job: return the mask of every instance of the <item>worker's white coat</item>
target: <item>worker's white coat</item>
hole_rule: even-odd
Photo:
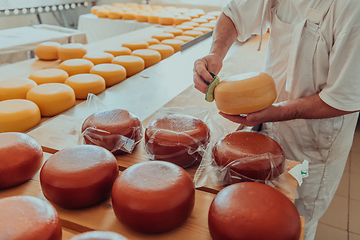
[[[278,95],[277,102],[304,97],[318,93],[323,101],[334,108],[346,111],[355,111],[360,110],[360,0],[233,0],[222,10],[233,21],[237,30],[239,40],[244,41],[252,35],[267,31],[268,26],[271,30],[264,71],[275,78]],[[355,128],[359,113],[353,113],[339,117],[326,119],[313,119],[309,120],[301,119],[275,123],[269,123],[265,125],[266,130],[279,141],[285,152],[288,159],[296,160],[301,162],[306,159],[310,162],[309,171],[309,177],[305,179],[303,185],[298,188],[299,194],[296,204],[300,214],[306,218],[305,240],[314,239],[317,223],[328,207],[334,195],[340,181],[352,143]]]

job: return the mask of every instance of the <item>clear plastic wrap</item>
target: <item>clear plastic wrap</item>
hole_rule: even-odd
[[[86,107],[89,113],[89,117],[83,122],[80,136],[79,137],[79,144],[91,144],[103,147],[115,154],[128,153],[132,153],[135,148],[142,138],[143,134],[142,126],[140,121],[134,114],[122,109],[107,109],[96,95],[90,93],[86,103]]]
[[[210,140],[210,135],[212,123],[211,108],[187,107],[182,108],[161,108],[154,117],[150,120],[145,132],[145,148],[150,159],[168,161],[176,164],[184,168],[196,165],[200,162],[205,151],[206,147]]]

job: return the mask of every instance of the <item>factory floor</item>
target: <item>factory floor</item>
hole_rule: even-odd
[[[360,122],[358,122],[357,128],[355,134],[353,144],[347,163],[343,176],[334,198],[328,209],[319,222],[315,240],[360,240]]]

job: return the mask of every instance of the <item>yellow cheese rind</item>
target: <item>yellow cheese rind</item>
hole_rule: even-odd
[[[114,10],[110,10],[107,15],[108,18],[111,19],[121,19],[123,15],[123,12],[120,10],[112,9]]]
[[[126,47],[130,49],[132,51],[139,49],[146,49],[149,45],[147,41],[143,40],[138,40],[136,41],[135,41],[124,43],[123,42],[122,47]]]
[[[273,104],[277,96],[274,78],[265,73],[247,73],[245,74],[236,75],[221,81],[216,87],[214,92],[215,102],[217,107],[221,112],[232,115],[245,114],[262,110]]]
[[[190,25],[185,25],[185,23],[180,25],[175,26],[175,28],[181,29],[181,30],[185,31],[192,30],[194,27]]]
[[[185,31],[183,34],[183,35],[188,36],[197,37],[203,35],[204,33],[200,31],[192,30],[188,30],[190,31]]]
[[[94,52],[92,53],[88,53],[82,57],[84,58],[82,59],[86,59],[90,61],[95,65],[105,63],[111,63],[114,57],[111,53],[103,52]]]
[[[104,52],[110,53],[111,54],[115,57],[123,55],[131,55],[132,50],[126,47],[117,47],[109,48],[111,47],[107,48]]]
[[[129,77],[134,75],[140,72],[145,69],[145,62],[141,57],[135,56],[129,55],[131,56],[124,55],[126,56],[119,56],[114,58],[112,62],[112,63],[117,64],[123,66],[126,70],[126,76]]]
[[[69,75],[65,70],[59,69],[43,69],[33,72],[28,78],[36,82],[38,85],[46,83],[64,83],[65,81],[69,76]]]
[[[30,79],[26,78],[16,78],[12,79],[8,79],[3,81],[0,81],[0,101],[14,99],[26,99],[26,95],[29,90],[34,87],[37,86],[36,82]]]
[[[64,44],[58,47],[58,58],[62,61],[64,61],[70,59],[82,58],[87,52],[83,44],[79,43],[70,43],[68,44]]]
[[[162,25],[173,25],[175,22],[175,17],[172,15],[161,15],[159,18],[159,23]]]
[[[167,32],[168,33],[164,32],[162,33],[160,33],[152,35],[152,38],[158,39],[161,43],[162,40],[168,39],[172,39],[174,38],[174,34]]]
[[[132,55],[140,57],[145,61],[145,68],[147,68],[161,61],[161,55],[158,51],[149,49],[139,49],[132,52]]]
[[[209,20],[202,18],[195,18],[190,21],[195,22],[200,24],[207,23],[209,22]]]
[[[208,32],[211,32],[213,30],[211,28],[201,27],[196,27],[192,30],[196,31],[200,31],[204,33],[204,34]]]
[[[192,40],[196,38],[195,37],[182,35],[181,36],[177,36],[173,39],[183,40],[181,41],[187,42]]]
[[[159,22],[160,16],[156,14],[151,14],[153,15],[149,15],[148,20],[149,23],[155,24],[159,24]]]
[[[0,101],[0,133],[5,132],[22,132],[27,130],[35,126],[40,122],[41,118],[39,107],[34,103],[30,101],[23,99],[14,99],[10,100]]]
[[[47,83],[45,84],[39,85],[31,89],[27,94],[27,99],[37,104],[40,109],[41,115],[46,117],[53,116],[62,112],[74,106],[75,104],[75,94],[73,89],[66,84],[58,83]]]
[[[179,25],[185,22],[187,22],[191,21],[192,18],[188,16],[184,16],[186,15],[182,16],[179,16],[175,17],[174,22],[175,25]]]
[[[148,22],[149,16],[149,14],[147,13],[140,13],[136,16],[136,20],[139,22]]]
[[[158,44],[161,42],[157,39],[153,38],[150,38],[145,40],[147,41],[149,45]]]
[[[181,50],[181,45],[185,43],[184,41],[177,39],[166,39],[161,42],[161,43],[167,45],[168,45],[174,48],[174,51],[177,52]]]
[[[174,48],[168,45],[162,44],[155,44],[148,47],[148,49],[150,49],[158,51],[161,55],[162,60],[174,54],[175,51]]]
[[[39,44],[38,44],[35,49],[35,55],[41,60],[57,60],[58,58],[58,49],[61,45],[60,43],[56,42],[44,42]]]
[[[126,79],[126,70],[123,66],[110,63],[112,64],[100,64],[93,67],[90,71],[91,74],[95,74],[101,76],[105,81],[106,87],[110,87],[116,84],[121,82]]]
[[[136,16],[137,16],[136,12],[124,12],[123,15],[123,19],[126,20],[136,20]]]
[[[85,59],[70,59],[63,62],[59,65],[59,69],[61,69],[65,71],[70,75],[68,76],[77,75],[75,74],[89,73],[91,68],[95,65],[89,60]]]
[[[165,30],[164,29],[164,33],[170,33],[174,35],[174,37],[177,36],[182,35],[183,31],[183,30],[176,28],[172,27],[170,28],[169,28]]]
[[[104,78],[98,75],[94,74],[78,74],[68,78],[65,82],[65,84],[69,86],[74,90],[76,99],[87,99],[88,94],[91,93],[96,95],[102,92],[106,89],[106,85],[105,80]]]

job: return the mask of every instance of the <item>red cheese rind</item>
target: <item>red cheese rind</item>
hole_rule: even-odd
[[[95,113],[89,116],[83,123],[82,127],[82,131],[84,134],[84,139],[86,144],[92,144],[100,146],[105,148],[110,151],[114,154],[120,154],[126,152],[122,149],[117,149],[121,141],[121,136],[134,140],[135,147],[138,144],[142,137],[142,128],[140,120],[136,117],[127,111],[122,109],[115,109],[111,110],[108,110]],[[87,131],[84,133],[85,129]]]
[[[60,220],[56,211],[50,204],[43,200],[29,196],[17,196],[13,197],[9,197],[0,199],[0,235],[2,239],[21,240],[62,240],[62,233]]]
[[[91,145],[79,145],[61,150],[50,157],[44,164],[40,172],[40,181],[42,190],[45,197],[50,201],[64,208],[78,208],[87,207],[98,203],[104,200],[110,196],[113,183],[119,174],[116,159],[110,152],[103,148]]]
[[[115,182],[112,191],[112,202],[114,211],[116,216],[123,224],[136,231],[148,233],[158,233],[167,231],[175,228],[181,225],[190,215],[194,207],[195,195],[195,190],[191,179],[185,170],[171,163],[159,161],[153,161],[149,162],[145,162],[134,165],[125,170]]]
[[[205,148],[210,139],[210,131],[206,124],[201,120],[191,116],[174,114],[175,115],[166,116],[155,120],[149,124],[145,131],[145,146],[148,153],[154,155],[154,159],[171,162],[182,167],[188,167],[201,161],[201,155],[196,151],[200,145]]]
[[[41,167],[43,160],[43,152],[40,144],[33,138],[23,133],[7,132],[9,133],[0,133],[0,157],[1,161],[0,168],[0,189],[12,187],[22,183],[30,179],[38,172]]]
[[[253,182],[244,182],[231,185],[220,191],[214,199],[209,209],[208,222],[209,230],[213,240],[254,240],[263,239],[274,240],[285,239],[298,240],[301,232],[301,225],[299,213],[293,203],[284,195],[275,189],[265,184]]]
[[[285,159],[285,153],[279,144],[269,137],[259,133],[253,132],[235,132],[228,135],[217,143],[214,147],[213,152],[214,159],[218,165],[223,167],[227,166],[227,170],[233,170],[229,172],[235,182],[240,177],[242,181],[257,180],[271,180],[279,176],[284,171]]]
[[[126,238],[121,235],[114,232],[104,231],[89,231],[91,232],[87,232],[79,234],[71,238],[70,240],[127,240],[127,238]]]

